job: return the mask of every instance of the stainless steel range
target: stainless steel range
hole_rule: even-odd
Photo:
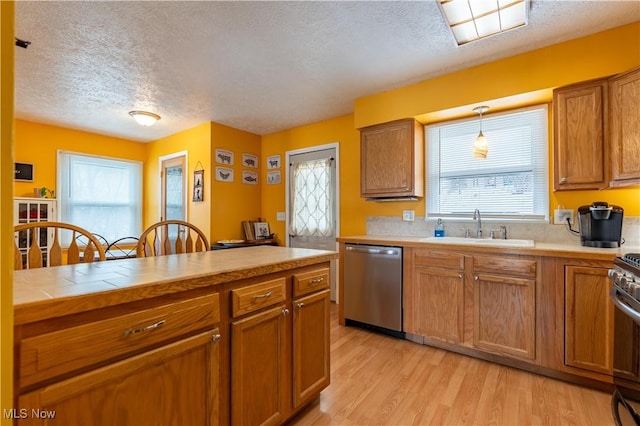
[[[614,260],[614,268],[609,270],[609,277],[613,282],[611,293],[611,298],[615,306],[614,321],[614,379],[615,389],[612,398],[612,414],[617,425],[640,425],[640,253],[628,254]]]

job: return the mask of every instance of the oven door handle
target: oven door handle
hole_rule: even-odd
[[[627,295],[625,295],[618,290],[616,286],[613,286],[610,295],[612,300],[616,307],[617,307],[627,315],[631,317],[635,322],[640,324],[640,314],[622,302],[620,299],[625,299]]]

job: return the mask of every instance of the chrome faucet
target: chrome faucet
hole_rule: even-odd
[[[477,220],[476,238],[481,238],[482,236],[482,225],[480,211],[477,209],[475,209],[473,215],[473,220]]]

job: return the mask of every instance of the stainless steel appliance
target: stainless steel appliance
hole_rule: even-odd
[[[621,206],[611,205],[603,201],[598,201],[586,206],[578,207],[578,211],[581,245],[591,247],[620,247],[621,243],[621,236],[623,217],[623,210]]]
[[[365,245],[347,244],[344,259],[344,268],[343,297],[345,322],[347,325],[364,327],[399,337],[405,338],[402,326],[402,248],[398,247]]]
[[[636,254],[627,254],[620,258],[615,259],[613,269],[609,269],[609,276],[613,283],[611,291],[611,298],[615,306],[614,321],[614,382],[615,388],[611,403],[612,414],[617,425],[640,425],[640,253]]]

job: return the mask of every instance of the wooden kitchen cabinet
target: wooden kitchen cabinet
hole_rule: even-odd
[[[609,165],[608,128],[607,116],[608,79],[601,79],[572,85],[553,90],[554,139],[554,190],[568,190],[601,189],[608,187]]]
[[[413,119],[404,119],[360,129],[361,141],[361,197],[366,198],[413,197],[422,197],[424,193],[424,132],[422,124]]]
[[[282,423],[288,410],[287,373],[287,351],[290,346],[286,319],[290,311],[284,304],[231,323],[231,423],[235,425],[272,425]]]
[[[535,359],[536,291],[536,260],[504,256],[484,256],[478,255],[473,257],[473,297],[473,346],[483,349],[530,360]]]
[[[42,424],[72,426],[99,425],[105,424],[126,425],[160,424],[167,425],[218,425],[219,331],[215,329],[167,345],[47,386],[18,397],[18,406],[27,410],[21,424]],[[39,414],[35,415],[32,409],[37,410]]]
[[[293,379],[294,383],[293,394],[294,410],[309,401],[330,383],[330,290],[326,290],[293,300]]]
[[[566,265],[565,270],[565,359],[566,365],[600,373],[611,375],[613,371],[612,359],[613,351],[613,320],[614,308],[609,296],[611,283],[607,276],[608,269],[595,267]]]
[[[614,76],[609,81],[610,116],[611,172],[611,179],[610,186],[624,186],[640,184],[640,67],[628,72]]]
[[[408,323],[409,328],[405,331],[428,338],[435,338],[454,343],[462,343],[464,339],[463,331],[464,313],[464,256],[457,253],[425,250],[414,250],[413,259],[413,278],[411,284],[412,300],[411,319]]]
[[[232,289],[232,305],[235,319],[231,324],[231,423],[235,425],[270,425],[283,423],[299,408],[319,394],[330,382],[329,354],[330,322],[329,312],[330,292],[329,268],[317,268],[312,270],[296,273],[289,279],[280,278]],[[235,311],[235,306],[243,306],[242,310]]]

